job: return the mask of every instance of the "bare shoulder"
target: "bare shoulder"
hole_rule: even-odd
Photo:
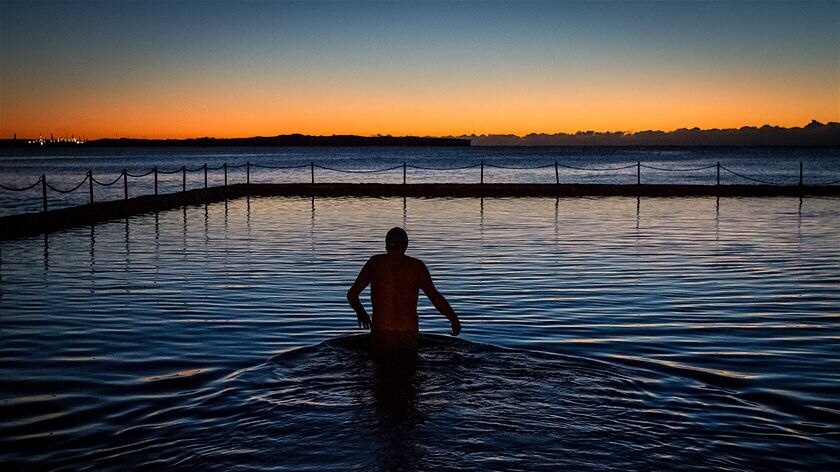
[[[385,255],[383,254],[378,254],[370,257],[366,264],[366,265],[370,266],[374,266],[380,264],[382,260]]]
[[[413,257],[407,256],[406,257],[409,261],[409,262],[414,269],[420,271],[427,271],[427,268],[425,263],[421,260]]]

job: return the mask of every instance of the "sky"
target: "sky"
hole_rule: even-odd
[[[811,121],[840,121],[840,1],[754,2],[342,2],[194,1],[18,2],[0,0],[0,138],[48,136],[167,138],[269,136],[288,133],[443,136],[574,132],[580,130],[612,131],[669,130],[686,127],[721,128],[764,125],[802,126]]]

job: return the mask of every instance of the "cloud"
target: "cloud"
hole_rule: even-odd
[[[784,146],[840,146],[840,123],[832,122],[825,124],[813,120],[806,126],[789,128],[767,125],[759,127],[748,127],[720,129],[681,128],[670,132],[650,130],[635,132],[618,131],[612,132],[580,131],[573,134],[564,133],[550,134],[529,134],[521,137],[514,135],[475,135],[462,137],[471,139],[473,146],[710,146],[759,146],[763,145]]]

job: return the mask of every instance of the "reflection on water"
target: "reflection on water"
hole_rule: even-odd
[[[833,442],[840,430],[837,375],[840,293],[840,209],[835,198],[566,198],[500,199],[246,198],[139,216],[0,245],[0,458],[12,468],[34,460],[44,468],[98,467],[246,468],[424,470],[447,468],[530,470],[537,468],[660,470],[669,468],[743,470],[786,469],[830,470],[840,463]],[[344,294],[367,256],[382,250],[385,230],[402,222],[412,239],[409,252],[425,260],[465,324],[462,339],[425,335],[415,369],[373,363],[364,347]],[[421,329],[428,333],[448,333],[448,322],[421,300]]]
[[[46,274],[49,270],[49,234],[45,233],[43,236],[43,259],[44,273]]]

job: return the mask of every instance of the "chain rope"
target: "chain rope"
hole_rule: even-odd
[[[351,170],[347,169],[340,169],[324,166],[318,164],[314,164],[314,168],[315,167],[326,170],[344,173],[364,174],[373,173],[384,172],[403,168],[402,164],[388,168],[378,169]]]
[[[141,174],[134,174],[127,172],[126,173],[127,176],[130,177],[135,178],[139,178],[147,176],[153,173],[154,171],[154,169],[153,169]]]
[[[309,168],[310,164],[297,165],[291,166],[272,166],[256,164],[250,164],[250,167],[254,168],[258,168],[278,170],[292,169]]]
[[[169,171],[157,169],[153,169],[141,174],[121,173],[111,181],[107,182],[98,180],[91,174],[86,175],[83,180],[73,187],[68,189],[62,189],[40,179],[30,185],[22,187],[0,184],[0,189],[12,192],[21,192],[30,190],[42,184],[54,192],[65,194],[76,191],[89,180],[99,186],[108,187],[116,184],[125,177],[139,178],[147,176],[155,172],[166,175],[180,173],[185,171],[194,172],[204,170],[236,169],[248,166],[263,169],[282,170],[312,168],[316,168],[335,172],[353,174],[370,174],[410,168],[425,171],[445,171],[473,169],[482,166],[493,168],[509,170],[533,170],[551,168],[551,167],[593,172],[616,171],[642,167],[653,170],[669,172],[693,172],[716,168],[719,164],[687,168],[668,168],[638,163],[621,166],[603,167],[584,167],[555,163],[533,166],[512,166],[500,164],[484,163],[453,167],[439,167],[425,166],[405,163],[381,169],[344,169],[312,163],[288,166],[276,166],[248,163],[233,165],[224,164],[214,167],[203,165],[192,169],[184,166]],[[794,185],[768,181],[748,176],[721,165],[720,169],[732,175],[755,183],[767,185]],[[831,186],[840,184],[840,180],[810,185]]]
[[[553,162],[552,164],[533,166],[509,166],[497,164],[484,163],[485,167],[489,167],[494,168],[510,170],[531,170],[547,168],[554,167]]]
[[[706,170],[711,169],[716,167],[716,164],[701,167],[689,168],[665,168],[644,164],[639,164],[641,168],[646,168],[660,171],[677,172],[690,172],[695,171]]]
[[[769,185],[786,185],[784,184],[776,183],[750,177],[731,170],[722,165],[721,164],[721,169],[726,171],[735,176],[758,183]]]
[[[48,188],[56,192],[60,193],[65,194],[73,192],[78,189],[85,183],[88,181],[88,176],[84,176],[86,177],[77,185],[71,189],[67,190],[63,190],[56,187],[55,187],[47,182],[46,185]]]
[[[477,164],[457,167],[450,167],[446,168],[440,167],[430,167],[414,165],[410,164],[406,164],[406,168],[411,168],[419,170],[434,171],[462,170],[480,167],[481,164]]]
[[[94,177],[92,178],[93,182],[101,186],[106,186],[104,187],[110,186],[115,184],[120,180],[121,180],[123,176],[124,175],[120,174],[112,181],[108,183],[105,183],[101,182]]]
[[[613,167],[609,167],[591,168],[566,165],[558,163],[557,166],[560,167],[565,168],[582,171],[603,171],[622,170],[637,167],[636,163],[624,166]]]
[[[0,183],[0,188],[4,189],[4,190],[16,192],[26,191],[31,189],[37,186],[41,183],[41,179],[39,178],[36,182],[28,186],[19,188],[17,187],[8,186],[1,184]]]

